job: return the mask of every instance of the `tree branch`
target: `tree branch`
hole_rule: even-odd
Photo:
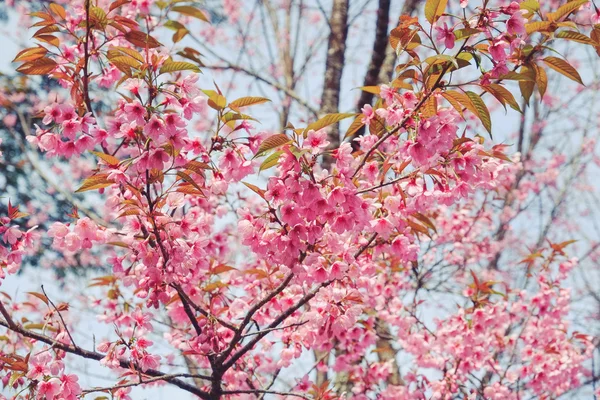
[[[15,324],[7,313],[2,303],[0,303],[0,311],[7,320],[5,321],[0,321],[0,326],[3,326],[18,334],[47,344],[54,348],[57,348],[66,352],[77,355],[83,358],[99,361],[106,357],[104,354],[99,353],[79,348],[57,341],[52,338],[25,329]],[[125,369],[133,369],[141,374],[153,377],[160,377],[172,384],[186,391],[196,395],[205,400],[210,400],[209,393],[199,389],[194,386],[174,377],[157,370],[151,369],[143,371],[135,364],[129,361],[123,360],[119,360],[120,366]],[[181,374],[180,377],[202,377],[202,379],[213,380],[208,376],[203,376],[188,374]]]

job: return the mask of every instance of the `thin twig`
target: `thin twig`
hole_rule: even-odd
[[[71,345],[59,342],[52,338],[44,335],[33,332],[16,325],[12,320],[8,321],[0,321],[0,325],[5,327],[20,335],[45,343],[53,347],[84,358],[99,361],[106,357],[103,354],[75,347]],[[153,377],[161,377],[166,381],[186,391],[196,395],[203,399],[207,400],[211,399],[208,393],[195,387],[183,381],[161,371],[153,369],[148,369],[142,372],[145,375]],[[119,362],[120,367],[126,369],[132,369],[136,371],[141,371],[141,369],[137,364],[130,361],[121,359]],[[212,380],[212,377],[200,375],[185,374],[181,374],[177,377],[199,377],[203,379]],[[6,318],[5,309],[0,301],[0,311]]]
[[[52,306],[57,313],[71,341],[71,342],[76,349],[79,349],[79,347],[75,342],[62,315],[54,303],[49,297],[45,291],[44,287],[42,284],[41,287],[43,293],[48,301]]]

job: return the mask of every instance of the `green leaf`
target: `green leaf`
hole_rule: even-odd
[[[103,29],[107,27],[108,21],[107,16],[105,12],[102,8],[98,7],[92,7],[90,11],[90,18],[93,25],[98,25]]]
[[[226,123],[231,121],[242,120],[248,120],[257,121],[256,119],[249,115],[245,114],[232,112],[227,112],[229,113],[224,114],[221,120]]]
[[[527,74],[512,72],[512,71],[508,73],[499,77],[500,80],[506,80],[525,81],[535,81],[535,78]]]
[[[459,67],[458,62],[456,58],[449,55],[439,54],[437,55],[431,56],[427,58],[424,62],[428,64],[432,65],[440,63],[451,62],[457,70]]]
[[[582,6],[590,2],[588,0],[575,0],[567,3],[560,7],[554,12],[547,14],[547,18],[552,22],[557,21],[562,18],[577,10]]]
[[[471,28],[462,28],[464,29],[459,29],[454,31],[454,35],[456,40],[460,40],[465,39],[471,36],[481,33],[481,31],[477,29]]]
[[[92,155],[93,154],[102,160],[107,164],[111,166],[115,166],[119,165],[120,161],[119,159],[111,155],[100,152],[95,151],[91,151]]]
[[[171,8],[171,11],[173,11],[189,16],[199,19],[206,22],[210,22],[205,13],[198,9],[192,6],[176,6]]]
[[[577,82],[583,85],[581,77],[575,68],[566,61],[562,59],[555,57],[546,57],[543,61],[551,68],[556,71],[572,80]]]
[[[354,134],[360,130],[364,125],[363,121],[362,123],[363,116],[362,114],[358,114],[348,129],[344,137],[345,139],[354,136]]]
[[[222,109],[226,106],[227,102],[226,98],[222,95],[216,91],[212,90],[203,90],[204,93],[209,97],[208,104],[211,108],[218,110]]]
[[[520,7],[521,9],[529,11],[533,13],[537,12],[540,8],[540,3],[536,0],[524,0],[521,4],[520,2]]]
[[[311,130],[315,130],[316,131],[339,122],[340,121],[347,118],[353,117],[357,115],[356,113],[334,113],[332,114],[328,114],[316,121],[308,125],[304,132],[306,133]]]
[[[26,75],[45,75],[50,73],[54,70],[57,65],[55,61],[49,58],[43,57],[25,63],[17,68],[16,71]]]
[[[521,74],[530,78],[529,80],[523,80],[519,81],[519,87],[522,95],[526,102],[529,103],[531,97],[534,91],[537,76],[536,73],[536,69],[531,66],[523,65],[520,71]]]
[[[443,14],[449,0],[427,0],[425,6],[425,15],[428,21],[433,25],[438,18]]]
[[[253,158],[256,158],[264,154],[265,152],[292,142],[292,141],[287,135],[283,134],[277,134],[264,139],[258,148],[257,152]]]
[[[507,104],[517,111],[522,112],[519,105],[511,92],[503,86],[498,84],[489,84],[489,85],[482,87],[491,94],[503,104]]]
[[[364,86],[356,88],[359,89],[363,91],[377,95],[381,94],[380,93],[380,86]]]
[[[556,33],[555,37],[589,45],[598,46],[596,42],[587,36],[575,31],[567,30]]]
[[[199,186],[189,175],[182,171],[177,171],[176,173],[181,179],[190,184],[196,189],[200,192],[203,193],[203,190]]]
[[[235,108],[245,107],[272,101],[270,99],[262,97],[243,97],[232,101],[229,105],[230,107]]]
[[[100,189],[108,187],[114,184],[114,182],[108,179],[106,174],[98,174],[88,178],[84,180],[81,187],[74,192],[79,193],[87,191],[92,190]]]
[[[266,170],[278,164],[279,157],[283,154],[283,151],[277,151],[273,153],[263,161],[264,162],[260,165],[259,170],[260,171]]]
[[[177,21],[171,20],[169,20],[165,22],[163,26],[166,28],[176,31],[182,29],[186,29],[184,25]]]
[[[466,94],[473,104],[477,112],[477,115],[481,121],[483,125],[490,135],[491,137],[492,129],[492,123],[489,111],[487,107],[479,95],[471,91],[467,91]]]
[[[189,62],[179,61],[176,62],[171,60],[166,60],[163,64],[160,69],[159,73],[161,74],[165,73],[169,73],[187,70],[189,70],[197,73],[200,72],[200,68],[194,64]]]

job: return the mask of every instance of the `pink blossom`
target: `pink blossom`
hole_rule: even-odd
[[[526,35],[525,22],[526,20],[521,12],[516,12],[507,20],[506,24],[508,33],[512,35]]]
[[[57,378],[52,378],[47,381],[42,381],[38,383],[37,399],[54,400],[60,392],[61,388],[61,381]]]
[[[436,26],[435,29],[436,29],[437,39],[441,41],[444,41],[444,44],[447,49],[451,49],[454,48],[455,42],[455,37],[452,28],[448,28],[447,24],[445,22],[443,27]]]

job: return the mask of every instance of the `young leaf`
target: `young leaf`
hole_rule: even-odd
[[[108,20],[107,16],[105,12],[102,8],[98,7],[92,7],[90,10],[90,21],[92,26],[96,28],[103,29],[107,26],[108,22]]]
[[[555,37],[564,39],[580,43],[596,46],[597,44],[596,42],[587,36],[578,32],[570,30],[567,30],[556,33]]]
[[[116,47],[118,46],[111,48],[112,49],[108,51],[108,58],[110,59],[114,57],[125,55],[129,56],[135,59],[141,63],[145,62],[144,61],[144,58],[139,52],[134,49],[125,47]]]
[[[260,171],[266,170],[278,164],[279,157],[280,157],[283,152],[284,151],[276,151],[264,160],[262,164],[260,165],[259,170]]]
[[[381,94],[380,93],[380,86],[363,86],[357,88],[363,91],[377,95]]]
[[[510,107],[519,112],[522,112],[519,105],[511,92],[503,86],[498,84],[492,84],[482,87],[499,100],[502,104],[508,104]]]
[[[560,7],[554,12],[548,13],[547,16],[548,20],[552,22],[558,21],[560,19],[567,16],[573,12],[577,10],[583,5],[589,3],[589,0],[574,0],[565,4]]]
[[[344,139],[350,138],[364,126],[364,123],[362,122],[363,116],[362,114],[358,114],[354,120],[349,127],[346,133],[345,134]]]
[[[229,105],[229,107],[234,108],[246,107],[248,106],[265,103],[266,102],[270,102],[271,100],[267,98],[261,97],[243,97],[232,101]]]
[[[307,131],[313,130],[317,131],[326,127],[334,124],[344,119],[356,116],[356,113],[335,113],[331,114],[328,114],[316,121],[308,125],[304,132],[309,132]]]
[[[540,5],[538,1],[536,0],[524,0],[524,1],[520,3],[520,8],[524,10],[526,10],[532,13],[536,12],[540,9]]]
[[[443,14],[449,0],[427,0],[425,6],[425,15],[428,21],[433,25],[437,19]]]
[[[265,197],[265,191],[254,185],[246,182],[242,182],[244,185],[264,199]]]
[[[106,174],[98,174],[85,179],[81,187],[74,192],[79,193],[86,191],[100,189],[108,187],[114,184],[114,182],[108,179]]]
[[[56,68],[57,64],[54,60],[44,57],[42,57],[26,63],[22,65],[15,70],[26,75],[45,75],[50,73]]]
[[[112,2],[109,8],[109,12],[110,12],[117,8],[123,6],[121,5],[127,4],[131,2],[131,0],[117,0],[113,2]]]
[[[577,82],[583,85],[581,77],[575,68],[566,61],[562,59],[555,57],[546,57],[543,61],[551,68],[556,71],[572,80]]]
[[[534,67],[536,72],[536,83],[540,95],[542,98],[545,94],[547,89],[548,83],[548,78],[545,69],[541,67],[534,63]]]
[[[118,56],[110,58],[109,59],[110,63],[111,63],[121,70],[123,71],[123,67],[128,67],[132,68],[137,69],[141,66],[141,63],[135,59],[128,56]]]
[[[461,29],[458,29],[453,32],[456,40],[460,40],[465,39],[471,36],[481,33],[481,30],[473,28],[465,28]]]
[[[176,6],[171,8],[171,10],[179,13],[199,19],[206,22],[210,22],[206,15],[200,10],[192,6]]]
[[[62,6],[55,3],[51,3],[49,6],[50,11],[61,18],[62,20],[66,19],[66,12],[65,10]]]
[[[287,135],[283,134],[277,134],[264,139],[258,148],[257,152],[253,158],[257,158],[267,151],[284,145],[289,143],[292,141]]]
[[[466,94],[473,104],[477,112],[477,115],[481,121],[483,125],[491,136],[492,130],[492,123],[489,111],[487,107],[479,95],[471,91],[467,91]]]
[[[168,60],[164,62],[159,71],[160,74],[188,70],[195,72],[200,72],[200,69],[194,64],[187,62],[180,61],[176,62]]]
[[[133,31],[128,32],[124,35],[125,39],[136,46],[143,48],[155,48],[161,46],[161,45],[156,39],[149,35],[145,33],[140,31],[136,31],[132,30]]]
[[[39,35],[35,37],[36,39],[52,45],[56,47],[59,47],[60,43],[60,41],[56,36],[52,35],[42,34],[44,35]]]
[[[111,155],[100,152],[95,151],[91,151],[92,155],[93,154],[102,160],[107,164],[111,166],[115,166],[119,165],[120,161],[119,159]]]
[[[40,47],[29,48],[25,49],[18,53],[16,57],[14,58],[13,62],[23,62],[32,61],[38,59],[42,57],[46,54],[48,50],[43,47],[39,46]]]
[[[176,172],[177,176],[178,176],[186,182],[190,184],[196,189],[200,192],[203,193],[202,189],[199,186],[189,175],[182,171],[178,171]]]
[[[525,24],[526,32],[529,35],[535,32],[550,32],[556,29],[552,22],[548,21],[534,21],[536,22],[527,23]]]
[[[44,294],[36,292],[27,292],[27,294],[29,294],[39,299],[47,305],[49,305],[49,301],[47,297]]]
[[[529,64],[529,65],[522,66],[520,71],[521,75],[528,76],[530,80],[523,80],[519,81],[519,85],[521,93],[526,102],[528,103],[534,91],[536,79],[536,69]]]
[[[448,91],[440,93],[460,115],[464,118],[463,112],[463,108],[464,108],[458,98],[460,96],[464,96],[463,94],[458,92],[452,91]]]

